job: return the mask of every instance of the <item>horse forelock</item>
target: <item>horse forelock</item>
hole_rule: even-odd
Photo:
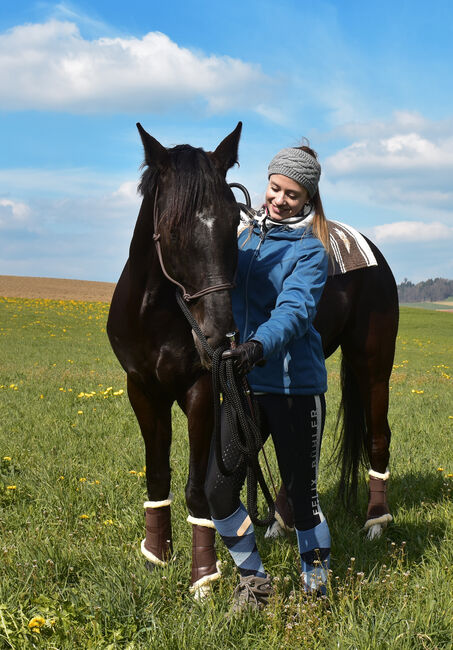
[[[150,167],[146,168],[142,176],[138,189],[143,195],[147,194],[152,195],[158,185],[160,197],[164,197],[165,203],[165,212],[161,215],[166,227],[170,229],[180,229],[188,233],[190,225],[196,214],[215,200],[225,182],[222,176],[203,149],[193,147],[189,145],[178,145],[168,150],[170,157],[170,174],[165,173],[165,182],[161,182],[163,174],[157,170]]]

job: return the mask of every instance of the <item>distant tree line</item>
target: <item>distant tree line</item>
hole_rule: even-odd
[[[405,278],[402,283],[398,285],[398,293],[400,302],[434,302],[447,299],[453,296],[453,280],[449,280],[442,278],[431,279],[414,284]]]

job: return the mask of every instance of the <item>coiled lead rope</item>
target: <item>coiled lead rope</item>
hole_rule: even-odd
[[[223,352],[228,349],[228,345],[221,346],[215,350],[211,348],[180,293],[176,291],[177,302],[206,353],[210,357],[212,365],[212,382],[214,398],[214,441],[217,464],[223,476],[230,476],[245,462],[247,466],[247,508],[251,519],[254,524],[260,526],[267,526],[273,521],[275,512],[274,500],[267,485],[259,463],[259,453],[263,446],[258,417],[258,410],[255,405],[251,394],[247,395],[243,377],[238,376],[232,359],[222,359]],[[239,453],[239,459],[234,467],[227,468],[223,460],[221,440],[221,407],[222,396],[225,413],[232,436],[232,441]],[[261,520],[258,515],[257,492],[258,484],[267,503],[268,515]]]

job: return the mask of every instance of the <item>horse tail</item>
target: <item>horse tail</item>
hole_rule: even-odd
[[[368,454],[366,442],[367,432],[364,406],[358,381],[350,365],[343,353],[341,363],[341,388],[342,394],[337,416],[336,427],[337,442],[335,450],[336,459],[341,466],[341,473],[338,494],[346,507],[356,503],[358,483],[358,475],[360,466],[368,460]]]

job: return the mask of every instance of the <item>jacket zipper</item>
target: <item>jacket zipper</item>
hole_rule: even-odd
[[[247,272],[245,286],[245,295],[246,311],[244,333],[244,341],[248,339],[245,338],[248,332],[249,307],[248,302],[248,287],[251,268],[255,260],[259,253],[262,244],[267,234],[261,230],[260,235],[260,239],[256,247],[253,255],[250,261],[249,266]]]

